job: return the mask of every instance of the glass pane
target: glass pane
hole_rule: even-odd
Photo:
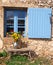
[[[24,26],[25,24],[25,20],[18,20],[18,26]]]
[[[14,11],[6,11],[6,14],[7,20],[15,18],[14,17]]]
[[[7,24],[6,22],[7,28],[7,32],[14,32],[14,20],[7,20]]]
[[[12,28],[7,27],[7,32],[13,32],[14,29]]]
[[[24,11],[20,10],[18,12],[18,18],[25,18],[26,16],[26,12],[23,10]]]
[[[25,29],[26,28],[18,28],[18,33],[19,31],[22,35],[23,33]]]
[[[24,33],[23,33],[25,30],[25,20],[18,20],[18,33],[19,31],[22,35],[22,37]]]
[[[14,21],[12,20],[7,20],[7,25],[14,25]]]

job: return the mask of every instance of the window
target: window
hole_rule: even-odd
[[[16,32],[20,32],[22,34],[25,30],[25,23],[26,11],[24,10],[17,10],[13,9],[13,10],[8,9],[8,11],[6,8],[5,12],[5,16],[3,17],[5,17],[4,26],[4,36],[6,36],[7,31],[9,33]]]
[[[25,30],[25,20],[18,20],[18,32],[20,32],[22,34]]]
[[[13,31],[14,25],[14,21],[12,20],[7,20],[6,27],[7,25],[7,32],[13,32],[14,30]]]

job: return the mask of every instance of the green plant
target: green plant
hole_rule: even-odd
[[[25,56],[16,55],[12,55],[10,59],[7,61],[6,60],[6,65],[51,65],[49,60],[44,57],[39,57],[32,61],[29,61],[27,57]],[[33,61],[34,61],[34,62],[33,63]]]
[[[28,62],[28,58],[26,56],[16,55],[12,55],[11,58],[11,60],[10,58],[7,62],[6,60],[6,65],[24,65]]]
[[[12,55],[11,58],[11,60],[17,61],[15,60],[19,61],[24,62],[28,61],[28,58],[26,56],[16,55]]]
[[[3,55],[0,51],[0,57],[3,57]]]
[[[4,49],[3,52],[0,52],[0,57],[6,57],[7,55],[7,53]]]

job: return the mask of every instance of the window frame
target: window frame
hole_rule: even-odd
[[[7,26],[6,26],[6,23],[7,23],[7,17],[6,16],[7,14],[6,14],[6,11],[14,11],[14,13],[19,10],[19,11],[25,11],[25,18],[16,18],[18,23],[18,20],[24,20],[26,22],[26,11],[25,10],[19,10],[19,9],[6,9],[4,10],[4,37],[6,37],[6,33],[7,33]],[[17,17],[17,15],[16,14],[14,14],[14,17],[16,16]],[[13,17],[13,21],[15,22]],[[13,26],[13,29],[14,29],[14,26]],[[18,26],[17,26],[17,29],[18,29]],[[24,28],[27,28],[24,26]],[[15,30],[14,32],[16,32]],[[26,23],[24,24],[25,25]],[[19,25],[17,24],[17,25]],[[18,32],[18,30],[17,31]],[[14,25],[14,24],[13,25]],[[24,30],[25,31],[25,30]],[[25,33],[24,34],[25,34]]]

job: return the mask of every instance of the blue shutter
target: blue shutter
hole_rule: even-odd
[[[14,32],[18,32],[18,20],[17,11],[14,11]]]
[[[28,11],[28,37],[31,38],[51,38],[51,25],[50,21],[51,13],[51,9],[49,8],[29,8]]]

